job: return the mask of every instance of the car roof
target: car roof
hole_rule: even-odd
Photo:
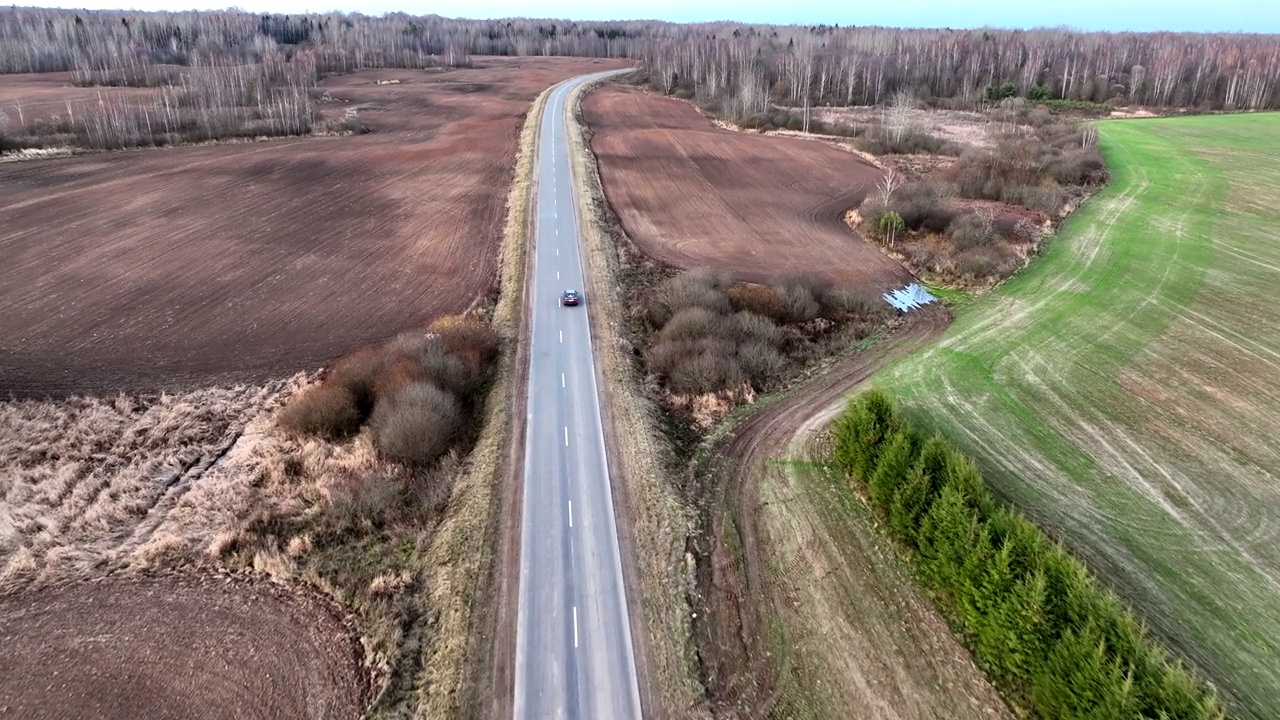
[[[564,289],[564,294],[577,294],[577,290],[566,289],[565,291]]]

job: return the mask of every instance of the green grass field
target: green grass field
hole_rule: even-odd
[[[979,459],[994,489],[1070,546],[1124,598],[1154,631],[1222,689],[1236,716],[1280,718],[1280,305],[1280,114],[1106,122],[1100,126],[1100,141],[1114,181],[1072,218],[1027,271],[1001,288],[958,309],[955,324],[941,342],[878,376],[914,420],[941,431]]]

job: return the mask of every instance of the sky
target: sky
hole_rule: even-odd
[[[237,7],[253,12],[358,11],[372,16],[397,11],[471,18],[538,17],[588,20],[654,19],[681,22],[731,20],[751,23],[869,25],[904,27],[1069,27],[1081,30],[1243,32],[1280,33],[1280,2],[1273,0],[1013,0],[728,0],[444,0],[233,0]],[[228,7],[213,0],[124,0],[90,1],[75,3],[52,3],[58,7],[153,10],[207,9]],[[36,0],[22,4],[49,6]]]

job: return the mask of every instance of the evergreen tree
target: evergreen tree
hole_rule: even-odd
[[[976,517],[961,493],[947,485],[926,516],[921,529],[921,552],[925,574],[940,588],[953,594],[962,572],[967,545],[976,533]]]
[[[896,430],[889,438],[880,454],[868,483],[871,500],[878,514],[887,519],[898,488],[905,482],[915,460],[915,442],[910,433],[904,430]]]
[[[1076,718],[1091,720],[1126,720],[1137,716],[1136,694],[1129,667],[1114,659],[1098,629],[1091,624],[1078,631],[1069,630],[1054,644],[1032,681],[1031,694],[1037,715],[1049,718]]]
[[[931,478],[922,472],[918,462],[895,495],[889,514],[890,525],[898,538],[912,547],[918,549],[918,534],[921,520],[928,511],[935,497]]]

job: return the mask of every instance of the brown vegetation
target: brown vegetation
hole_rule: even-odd
[[[853,155],[821,144],[788,138],[760,137],[718,129],[682,101],[653,96],[636,89],[608,86],[592,93],[583,104],[584,117],[593,134],[591,141],[609,203],[630,239],[649,257],[680,268],[710,267],[727,271],[743,281],[764,282],[790,271],[811,273],[837,284],[854,283],[875,291],[909,282],[911,274],[842,225],[841,214],[870,193],[881,172]]]
[[[352,137],[282,140],[269,143],[133,151],[116,155],[0,164],[6,202],[0,209],[0,301],[5,308],[5,334],[0,339],[0,393],[33,396],[148,389],[260,380],[320,364],[362,345],[381,341],[442,313],[461,312],[483,300],[494,285],[505,195],[514,159],[517,129],[532,97],[556,80],[614,64],[552,58],[478,60],[474,69],[443,71],[374,71],[333,78],[324,83],[336,107],[357,108],[374,133]],[[375,85],[381,79],[400,79],[398,85]]]
[[[743,401],[748,403],[759,393],[781,388],[809,360],[869,336],[889,318],[889,308],[875,294],[853,284],[834,288],[813,276],[796,274],[780,277],[765,285],[737,283],[727,274],[704,270],[673,275],[652,288],[635,291],[637,302],[649,324],[648,345],[644,353],[647,371],[667,390],[660,400],[666,409],[704,431]]]
[[[389,459],[415,466],[431,465],[449,449],[479,400],[475,392],[490,379],[499,346],[498,334],[482,319],[448,315],[432,322],[425,330],[406,332],[379,346],[365,347],[335,362],[320,383],[293,397],[278,415],[279,426],[290,432],[339,439],[357,432],[367,420],[377,448]]]
[[[1068,122],[1030,118],[1023,112],[1023,120],[1041,124],[1002,124],[1003,130],[988,133],[988,143],[966,150],[956,161],[935,166],[921,178],[905,182],[894,170],[885,184],[859,208],[855,223],[920,276],[953,285],[984,286],[1000,281],[1025,265],[1051,227],[1105,180],[1105,170],[1091,130]]]

